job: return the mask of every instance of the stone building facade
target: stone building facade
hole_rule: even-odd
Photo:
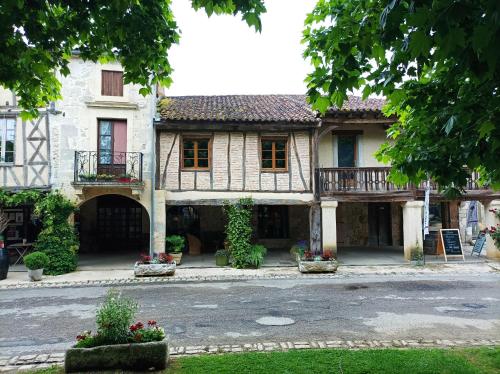
[[[82,60],[76,54],[68,65],[71,73],[68,77],[60,77],[62,99],[54,103],[54,112],[50,115],[51,143],[50,161],[52,166],[51,183],[52,188],[59,190],[70,199],[76,202],[81,210],[74,220],[80,232],[81,252],[113,252],[125,250],[138,253],[149,252],[152,185],[151,181],[154,162],[153,132],[152,123],[156,109],[156,97],[154,93],[146,96],[139,94],[139,85],[123,84],[123,68],[117,63],[98,64]]]

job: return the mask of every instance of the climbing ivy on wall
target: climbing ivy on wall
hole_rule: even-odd
[[[229,244],[229,250],[233,260],[232,265],[237,268],[247,267],[249,254],[251,250],[252,225],[251,224],[253,200],[250,198],[242,198],[235,203],[225,202],[223,209],[227,217],[226,232],[226,237]]]
[[[79,242],[73,226],[68,222],[69,216],[77,210],[76,205],[57,191],[46,193],[34,190],[28,190],[12,193],[4,190],[0,190],[0,205],[7,207],[23,205],[30,205],[34,204],[34,213],[38,217],[42,224],[42,230],[36,240],[34,245],[35,249],[44,252],[49,256],[50,262],[48,266],[44,269],[44,274],[56,275],[74,271],[77,266],[77,254]]]

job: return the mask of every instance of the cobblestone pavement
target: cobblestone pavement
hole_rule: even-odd
[[[338,279],[354,277],[361,275],[396,275],[415,276],[438,275],[469,274],[479,275],[496,273],[500,272],[500,262],[476,263],[462,263],[434,264],[429,264],[423,267],[406,265],[358,266],[341,266],[335,274],[301,274],[296,267],[282,267],[255,269],[209,268],[177,268],[175,276],[163,277],[151,277],[135,278],[132,271],[81,271],[54,277],[45,277],[41,282],[30,282],[25,280],[25,273],[18,273],[14,280],[8,278],[0,282],[0,289],[35,288],[54,288],[81,286],[101,286],[176,283],[222,281],[281,279]],[[22,279],[18,278],[20,274],[24,275]]]
[[[256,352],[287,351],[301,349],[373,349],[396,348],[427,348],[436,347],[441,348],[464,347],[495,346],[500,346],[500,340],[440,340],[422,339],[420,340],[342,340],[267,342],[241,344],[223,345],[179,346],[170,348],[170,353],[171,357],[176,357],[205,354],[212,354]],[[55,365],[63,365],[64,361],[64,352],[59,353],[26,355],[9,357],[0,357],[0,372],[19,372],[45,368]]]

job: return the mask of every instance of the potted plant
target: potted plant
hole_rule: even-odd
[[[258,268],[263,264],[265,255],[267,254],[267,250],[265,246],[258,244],[253,244],[255,245],[251,245],[251,246],[246,259],[246,266],[244,267],[251,268]]]
[[[134,268],[134,274],[136,277],[149,276],[169,276],[174,274],[176,269],[176,263],[172,256],[168,254],[162,253],[153,258],[148,255],[141,255],[140,260],[135,263]]]
[[[423,266],[424,264],[424,254],[422,248],[418,247],[415,247],[411,249],[410,254],[410,262],[412,265],[419,266]]]
[[[24,257],[24,263],[28,270],[28,278],[32,281],[41,281],[43,273],[43,269],[47,267],[50,261],[48,256],[45,253],[37,251],[30,254]]]
[[[96,174],[88,173],[81,173],[83,174],[79,174],[79,177],[80,181],[95,181],[97,177],[97,175]]]
[[[124,173],[119,176],[118,181],[122,183],[130,183],[132,181],[133,175],[128,173]]]
[[[316,254],[309,250],[306,250],[302,256],[300,257],[298,262],[299,270],[302,273],[334,272],[338,269],[338,263],[330,250],[325,250],[321,253],[316,253]]]
[[[163,370],[167,367],[169,357],[168,344],[163,328],[159,327],[156,321],[150,320],[146,323],[139,322],[133,323],[135,314],[139,306],[132,300],[123,296],[115,290],[109,290],[104,302],[96,313],[97,332],[93,334],[88,330],[77,336],[77,343],[65,353],[65,372],[100,371],[104,370],[131,371],[138,371]]]
[[[166,242],[167,251],[174,259],[177,265],[181,265],[182,256],[182,252],[185,246],[185,239],[183,236],[179,235],[171,235],[165,238]]]
[[[113,175],[109,174],[98,174],[96,177],[98,181],[112,181],[116,179],[117,178]]]
[[[0,207],[0,280],[6,279],[8,272],[10,264],[8,250],[5,248],[3,232],[8,228],[9,220],[7,215]]]
[[[223,249],[218,249],[215,254],[216,264],[218,266],[227,266],[229,263],[229,254],[227,250]]]
[[[300,258],[308,248],[308,245],[306,240],[300,240],[295,244],[291,247],[290,252],[293,261],[298,262]]]

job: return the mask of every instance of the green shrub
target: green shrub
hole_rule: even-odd
[[[222,256],[229,257],[229,252],[227,250],[223,249],[219,249],[215,252],[215,256]]]
[[[42,269],[47,267],[50,261],[48,256],[45,253],[41,252],[34,252],[24,257],[24,263],[27,268],[31,270]]]
[[[132,323],[138,308],[137,304],[131,299],[123,296],[116,290],[111,289],[107,294],[104,302],[96,313],[96,322],[98,327],[97,334],[104,344],[116,344],[127,343],[129,336],[129,327]]]
[[[249,257],[251,249],[252,226],[251,224],[253,200],[250,198],[242,198],[236,203],[232,203],[226,202],[224,205],[224,212],[227,216],[226,233],[230,253],[233,259],[232,263],[235,268],[243,268],[249,266]]]
[[[43,224],[43,228],[37,238],[34,246],[39,251],[43,252],[48,255],[50,261],[48,266],[44,270],[45,274],[56,275],[67,273],[76,270],[77,264],[77,253],[79,245],[77,236],[73,227],[68,221],[69,216],[77,210],[73,203],[58,192],[51,192],[38,201],[35,205],[35,213]]]
[[[177,235],[171,235],[165,238],[166,242],[167,252],[171,252],[178,253],[182,252],[185,246],[185,239],[183,236]]]
[[[246,261],[246,266],[244,267],[251,267],[258,268],[263,264],[265,255],[267,254],[267,250],[263,245],[255,244],[257,245],[252,245],[248,254]]]

